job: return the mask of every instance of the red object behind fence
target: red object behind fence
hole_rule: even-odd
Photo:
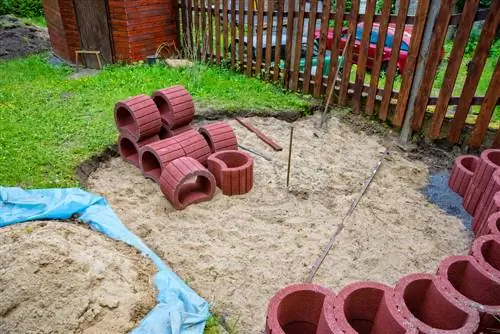
[[[463,197],[464,196],[472,178],[479,158],[475,156],[469,155],[464,155],[458,157],[455,161],[450,177],[449,182],[449,187],[458,194]]]

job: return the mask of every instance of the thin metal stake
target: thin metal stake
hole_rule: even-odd
[[[293,135],[294,127],[292,126],[290,130],[290,138],[289,149],[288,164],[287,179],[287,183],[286,184],[288,189],[289,185],[290,174],[291,160],[292,149],[293,139]]]

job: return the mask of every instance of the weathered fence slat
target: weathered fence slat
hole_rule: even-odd
[[[223,42],[222,59],[224,59],[227,57],[228,47],[228,0],[222,0],[223,8],[223,13],[222,17],[223,23]]]
[[[256,60],[256,75],[260,75],[261,73],[262,55],[263,37],[262,39],[263,33],[263,18],[264,2],[263,0],[259,0],[258,3],[257,27],[257,31]]]
[[[460,101],[457,107],[448,136],[448,141],[454,143],[458,142],[470,108],[471,101],[474,96],[488,55],[488,51],[495,37],[496,31],[500,22],[500,16],[498,12],[500,11],[500,0],[493,0],[490,8],[490,12],[484,24],[474,56],[470,64],[468,74],[463,87],[462,93],[460,97]]]
[[[209,61],[213,61],[214,57],[214,53],[213,50],[214,46],[213,33],[213,22],[212,18],[213,16],[212,7],[213,1],[211,0],[206,0],[207,2],[207,6],[208,26],[208,43],[207,41],[208,49],[208,57]]]
[[[309,94],[312,65],[313,49],[315,38],[316,15],[318,3],[318,0],[311,0],[310,5],[311,9],[307,34],[306,59],[304,70],[304,80],[302,89],[304,94]],[[316,72],[317,75],[323,75],[320,73]]]
[[[381,14],[381,19],[379,27],[379,34],[375,53],[375,58],[373,62],[372,69],[370,84],[367,101],[365,109],[365,113],[369,115],[373,114],[377,93],[379,82],[380,74],[382,66],[382,61],[389,22],[390,17],[391,5],[391,1],[384,1],[384,2]]]
[[[285,68],[284,85],[286,90],[290,89],[290,76],[291,72],[290,70],[292,65],[291,62],[293,49],[292,51],[292,44],[294,24],[294,20],[295,2],[300,0],[288,0],[289,7],[288,7],[287,30],[287,35],[285,57]]]
[[[295,38],[296,38],[295,48],[294,53],[294,62],[292,72],[293,77],[292,78],[292,91],[298,91],[299,68],[300,60],[302,52],[302,41],[304,22],[304,16],[305,10],[306,0],[300,0],[299,14],[297,22],[298,25]]]
[[[269,9],[266,13],[266,20],[267,24],[266,29],[266,46],[265,59],[264,78],[269,81],[270,75],[270,67],[272,60],[271,58],[272,54],[272,40],[274,25],[274,11],[269,11]],[[276,46],[275,50],[279,48],[280,47]]]
[[[207,28],[206,11],[205,0],[200,0],[201,6],[201,11],[200,9],[201,15],[201,26],[200,30],[201,38],[201,60],[204,61],[206,60],[207,52],[207,46],[209,39],[208,40]]]
[[[422,41],[425,24],[429,6],[429,0],[420,0],[415,19],[416,22],[412,30],[412,35],[408,55],[402,77],[401,87],[399,91],[398,100],[395,113],[391,123],[397,127],[401,127],[403,123],[411,88],[420,50],[420,46]]]
[[[245,0],[239,0],[238,11],[238,17],[239,15],[238,23],[239,21],[238,30],[238,64],[240,68],[240,71],[244,72],[244,44],[243,42],[245,37],[244,26],[245,28],[245,23],[244,8]],[[235,1],[237,0],[232,0]]]
[[[274,82],[278,81],[280,72],[280,67],[279,69],[281,58],[281,48],[283,28],[283,14],[284,10],[285,2],[284,0],[278,0],[278,6],[277,23],[276,36],[275,59],[274,58],[273,80]]]
[[[329,20],[327,15],[324,15],[321,20],[320,35],[320,39],[319,43],[317,60],[315,81],[313,95],[315,97],[319,97],[321,93],[322,87],[323,76],[324,64],[324,60],[326,52],[326,46],[329,27]],[[322,13],[330,13],[331,1],[324,1],[323,4]],[[332,60],[330,58],[330,63]]]
[[[345,8],[345,0],[336,0],[336,14],[334,24],[333,38],[330,62],[330,67],[328,73],[327,86],[326,91],[329,92],[331,88],[331,85],[336,85],[337,81],[337,77],[333,77],[338,73],[337,69],[340,65],[338,61],[338,57],[341,52],[340,49],[341,38],[342,26]]]
[[[362,86],[364,85],[364,81],[366,68],[368,58],[368,54],[371,37],[372,28],[375,11],[376,0],[368,0],[365,15],[363,26],[363,30],[361,44],[359,48],[358,54],[359,54],[358,58],[355,82],[355,86],[353,95],[352,100],[353,103],[352,108],[354,114],[359,114],[360,112],[362,91]]]
[[[476,148],[480,147],[484,139],[490,121],[496,106],[497,102],[500,97],[500,60],[498,60],[496,66],[494,73],[492,77],[477,119],[475,125],[475,126],[468,143],[470,147]]]
[[[398,60],[405,27],[405,21],[409,5],[409,0],[401,0],[398,17],[395,28],[395,32],[392,43],[391,57],[390,58],[386,74],[386,78],[383,97],[379,113],[379,120],[386,121],[388,116],[391,99],[391,94],[394,84],[394,82],[398,68]]]
[[[351,35],[352,43],[351,42],[352,47],[347,48],[346,55],[345,55],[343,71],[342,76],[341,86],[339,94],[339,104],[344,105],[346,101],[347,97],[348,89],[348,85],[350,81],[350,74],[353,61],[353,53],[355,46],[355,39],[357,26],[358,22],[360,2],[359,0],[352,0],[351,7],[351,11],[349,27],[349,34]],[[336,81],[336,78],[333,79]],[[336,56],[332,55],[334,57]]]
[[[198,0],[193,0],[193,11],[192,13],[194,17],[194,24],[193,28],[194,40],[194,45],[193,52],[197,55],[198,55],[199,45],[199,31],[200,33],[199,24],[199,15],[198,11],[199,9],[198,4]]]
[[[215,28],[215,39],[216,57],[216,61],[219,65],[221,58],[221,43],[220,38],[221,40],[220,17],[220,0],[215,0],[214,2],[214,6],[215,14],[214,12]]]
[[[248,12],[247,33],[247,67],[246,71],[247,75],[251,76],[253,73],[253,40],[254,14],[253,7],[249,1],[250,4],[248,8]],[[240,47],[243,47],[243,41],[240,42]]]
[[[236,14],[236,0],[231,0],[231,5],[230,7],[231,13],[230,32],[231,30],[230,44],[231,64],[232,68],[236,68]]]
[[[186,4],[187,0],[181,0],[181,4],[182,26],[182,35],[181,44],[182,42],[183,46],[187,46],[188,39],[187,24],[188,16],[187,14],[188,10]]]

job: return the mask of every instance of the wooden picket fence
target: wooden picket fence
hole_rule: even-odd
[[[188,50],[202,61],[223,64],[236,70],[280,84],[286,89],[322,97],[334,84],[336,104],[352,106],[352,113],[373,115],[397,128],[407,127],[414,132],[423,132],[431,139],[445,138],[452,143],[465,144],[473,148],[484,146],[500,147],[500,130],[493,139],[485,140],[494,111],[500,103],[500,65],[498,61],[485,96],[474,96],[500,22],[500,0],[493,0],[490,8],[479,8],[480,0],[467,0],[462,13],[453,14],[454,0],[420,0],[415,15],[408,15],[410,0],[400,0],[398,13],[391,16],[391,1],[385,1],[380,12],[376,14],[376,0],[368,0],[363,14],[359,14],[360,0],[352,0],[350,12],[346,12],[346,0],[337,0],[324,2],[316,0],[257,0],[253,3],[248,0],[179,0],[180,30],[183,49]],[[485,21],[459,97],[452,95],[471,30],[475,21]],[[349,44],[342,62],[342,73],[334,78],[341,63],[338,56],[342,53],[341,34],[354,36],[359,23],[370,28],[376,22],[379,26],[379,35],[374,56],[368,59],[371,29],[363,29],[361,40]],[[456,26],[456,33],[443,80],[438,96],[431,96],[446,35],[450,26]],[[413,25],[407,59],[403,71],[399,73],[398,60],[407,25]],[[384,44],[389,26],[394,30],[390,60],[383,62]],[[480,111],[472,127],[465,122],[472,106],[480,106]],[[371,75],[369,82],[364,83],[368,69]],[[394,88],[395,80],[401,81],[399,89]],[[432,9],[436,19],[429,23]],[[451,118],[448,114],[450,109],[455,111]],[[440,6],[433,5],[433,1],[438,1]],[[327,53],[330,61],[326,68]],[[372,65],[367,68],[368,60]]]

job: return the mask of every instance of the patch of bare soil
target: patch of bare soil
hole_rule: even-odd
[[[127,333],[155,306],[155,292],[152,281],[154,267],[150,261],[133,248],[117,241],[112,240],[84,226],[65,222],[50,221],[20,224],[0,229],[0,312],[0,333]]]
[[[255,156],[254,188],[249,194],[233,197],[223,196],[219,189],[212,201],[190,206],[182,211],[176,211],[163,196],[157,184],[143,178],[139,170],[116,157],[104,163],[87,179],[90,190],[105,196],[122,221],[162,257],[185,280],[214,306],[217,313],[224,316],[238,333],[258,333],[263,329],[268,301],[281,288],[288,284],[305,280],[310,268],[337,227],[385,149],[379,136],[353,130],[352,126],[334,118],[330,119],[326,131],[317,130],[320,115],[295,121],[290,191],[286,189],[286,172],[290,123],[273,118],[249,118],[249,122],[282,144],[284,151],[275,152],[234,120],[228,120],[235,130],[240,144],[257,150],[273,158],[271,162]],[[415,272],[432,272],[444,256],[466,252],[470,237],[459,219],[448,215],[436,206],[427,202],[420,189],[428,183],[428,168],[424,163],[407,159],[398,149],[391,147],[391,154],[385,158],[379,173],[349,220],[346,228],[338,237],[334,247],[313,281],[338,291],[351,281],[370,280],[393,284],[403,275]]]
[[[29,54],[42,52],[50,49],[50,43],[47,29],[25,24],[17,18],[7,15],[0,16],[0,59],[8,59],[26,56]]]

